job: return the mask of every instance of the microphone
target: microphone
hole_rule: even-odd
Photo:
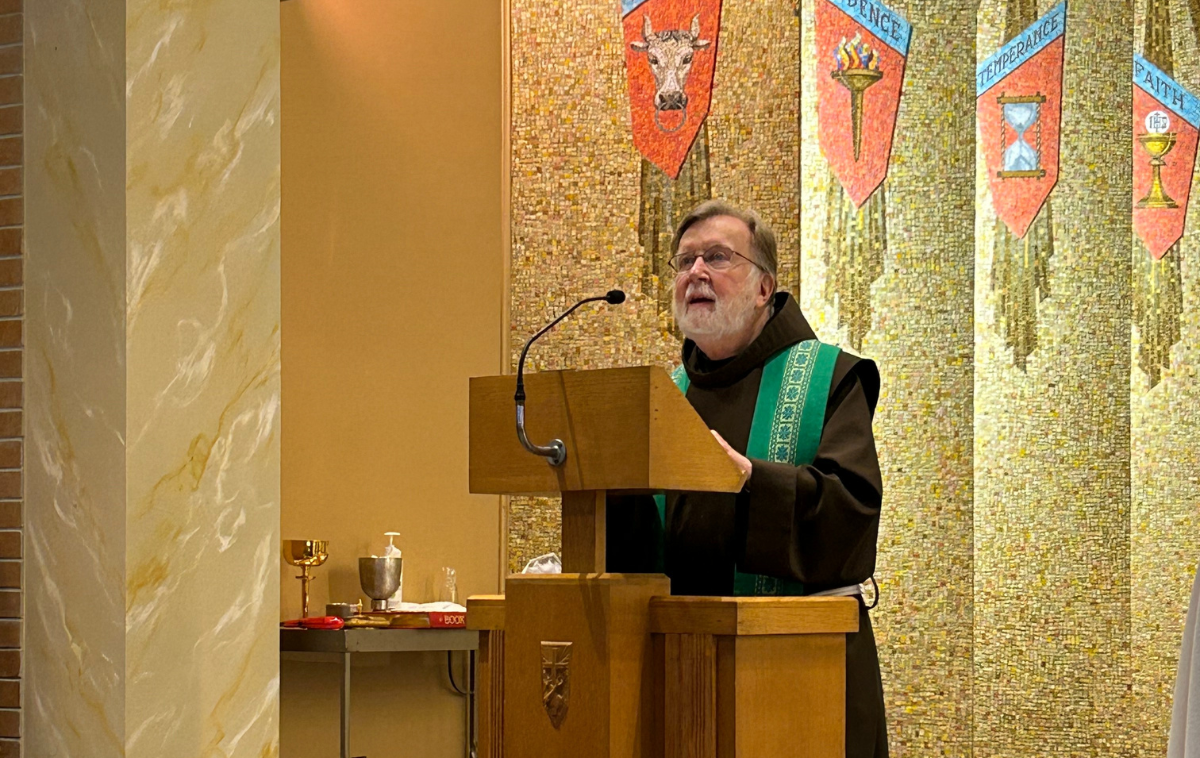
[[[602,301],[615,305],[623,303],[626,297],[625,293],[621,290],[614,289],[602,296],[590,297],[579,301],[535,334],[526,342],[520,357],[518,365],[515,396],[517,436],[523,447],[533,454],[543,457],[553,466],[560,466],[566,460],[566,451],[564,443],[559,439],[555,439],[545,446],[536,445],[530,442],[526,434],[524,416],[524,405],[526,398],[523,379],[523,367],[528,352],[532,344],[552,328],[580,307],[588,303]]]

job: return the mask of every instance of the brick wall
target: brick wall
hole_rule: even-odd
[[[10,758],[20,755],[21,714],[20,705],[22,586],[22,493],[23,444],[22,437],[23,279],[22,236],[24,215],[23,198],[23,33],[22,0],[0,0],[0,758]]]

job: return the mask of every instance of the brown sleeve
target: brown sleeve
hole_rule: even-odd
[[[873,401],[878,391],[878,375],[871,361],[858,361],[846,370],[831,393],[820,444],[813,464],[801,467],[753,459],[752,475],[737,501],[737,521],[742,550],[737,562],[740,571],[801,581],[817,589],[845,586],[866,580],[874,572],[882,490],[882,483],[872,430]]]

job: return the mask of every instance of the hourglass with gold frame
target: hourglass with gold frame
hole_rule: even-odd
[[[1041,105],[1046,102],[1046,97],[1040,93],[1012,96],[1002,92],[997,98],[1000,108],[1000,144],[1002,167],[996,174],[1000,179],[1035,178],[1040,179],[1046,175],[1045,169],[1041,167],[1042,151],[1042,129],[1040,117]],[[1010,127],[1017,135],[1012,145],[1008,144]]]

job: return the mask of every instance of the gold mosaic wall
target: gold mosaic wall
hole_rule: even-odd
[[[893,756],[1163,755],[1183,616],[1200,546],[1195,503],[1200,499],[1194,420],[1200,332],[1196,213],[1182,243],[1184,304],[1182,336],[1154,389],[1136,363],[1139,336],[1132,320],[1131,139],[1131,59],[1146,4],[1071,0],[1068,17],[1060,179],[1055,191],[1048,295],[1035,312],[1036,345],[1022,369],[1006,344],[992,283],[995,219],[977,140],[974,66],[1001,45],[1005,13],[1032,0],[896,0],[890,4],[914,25],[886,192],[887,241],[882,268],[858,314],[862,353],[878,361],[884,386],[875,426],[885,481],[885,509],[879,544],[880,606],[874,613],[885,681]],[[640,158],[630,138],[618,0],[553,3],[514,0],[512,24],[512,341],[514,362],[524,338],[577,298],[619,285],[632,295],[622,310],[579,314],[534,349],[531,366],[588,368],[676,360],[677,344],[641,287],[642,259],[637,235]],[[822,338],[848,348],[856,338],[839,306],[847,285],[838,279],[830,212],[830,174],[817,142],[815,85],[812,80],[814,0],[725,0],[709,137],[713,194],[758,207],[779,231],[785,282]],[[516,501],[510,513],[510,569],[558,546],[558,523],[553,501]],[[1185,3],[1174,0],[1176,79],[1200,88],[1196,29]],[[569,56],[547,56],[535,41],[560,39],[564,27],[577,37]],[[1037,2],[1038,15],[1056,3]]]
[[[1129,482],[1130,272],[1127,254],[1131,237],[1130,131],[1133,15],[1130,6],[1101,1],[1071,0],[1067,24],[1060,176],[1051,198],[1054,210],[1054,253],[1050,261],[1049,296],[1037,306],[1037,348],[1020,371],[996,321],[996,294],[991,287],[995,222],[981,152],[977,153],[975,420],[975,752],[977,756],[1043,755],[1049,744],[1062,756],[1128,755],[1129,742],[1124,721],[1129,705]],[[1000,47],[1006,1],[988,0],[981,4],[978,45],[982,58]],[[1098,50],[1108,53],[1103,65],[1097,65]]]
[[[527,359],[526,371],[570,367],[598,368],[654,362],[667,367],[677,360],[678,343],[670,333],[669,314],[660,316],[654,294],[642,292],[643,259],[638,241],[640,156],[631,140],[619,0],[554,3],[518,0],[512,3],[512,198],[511,339],[513,368],[526,338],[579,298],[619,287],[631,296],[620,308],[597,307],[575,315],[538,342]],[[795,288],[798,244],[797,150],[798,24],[793,3],[773,2],[725,2],[713,102],[708,121],[712,192],[758,208],[778,234],[784,287]],[[532,557],[558,548],[559,518],[554,501],[514,499],[509,510],[509,567],[516,572]],[[539,40],[561,40],[565,28],[571,29],[570,55],[547,55]]]
[[[970,752],[972,611],[972,320],[974,184],[969,171],[974,155],[974,72],[975,42],[975,4],[960,0],[892,3],[914,26],[886,190],[888,237],[883,274],[871,287],[874,319],[859,351],[878,362],[883,388],[875,423],[885,493],[877,574],[882,597],[873,617],[885,680],[892,755],[966,755]],[[841,289],[830,267],[831,233],[827,231],[828,184],[834,180],[818,147],[816,86],[812,76],[803,77],[802,267],[801,306],[821,338],[851,348],[848,326],[841,321],[831,293]],[[813,0],[804,3],[803,60],[814,61]]]
[[[1197,372],[1200,357],[1200,215],[1192,205],[1181,244],[1167,255],[1181,255],[1183,302],[1180,341],[1172,348],[1170,368],[1164,370],[1159,384],[1152,388],[1148,376],[1136,367],[1141,335],[1135,328],[1131,346],[1130,466],[1131,486],[1130,549],[1132,694],[1131,755],[1165,756],[1176,667],[1187,604],[1200,553],[1200,454],[1195,427],[1200,400]],[[1200,48],[1197,43],[1200,17],[1191,15],[1197,4],[1154,0],[1169,7],[1175,79],[1195,94],[1200,93]],[[1138,1],[1133,48],[1141,52],[1149,0]],[[1135,237],[1132,248],[1137,261],[1148,254]],[[1138,285],[1138,266],[1134,266],[1134,287]]]

